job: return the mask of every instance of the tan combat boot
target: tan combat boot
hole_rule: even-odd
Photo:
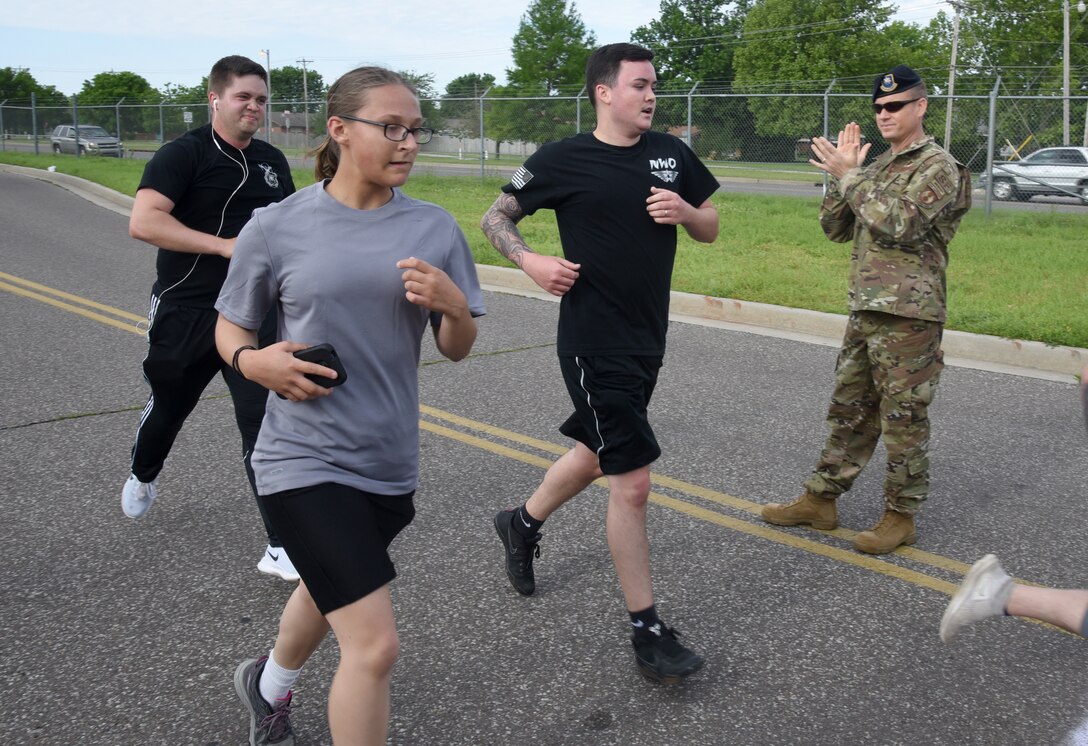
[[[784,526],[809,525],[814,528],[824,530],[831,530],[837,528],[837,506],[835,500],[816,496],[806,491],[802,496],[792,503],[788,504],[769,504],[764,506],[761,511],[761,516],[764,521],[777,525]]]
[[[868,554],[886,554],[891,552],[901,545],[913,545],[917,538],[913,515],[891,510],[886,510],[882,519],[874,528],[856,535],[853,542],[855,549]]]

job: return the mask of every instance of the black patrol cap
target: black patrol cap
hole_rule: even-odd
[[[922,84],[923,80],[916,72],[906,65],[898,65],[890,71],[875,78],[872,97],[874,101],[882,97],[897,94]]]

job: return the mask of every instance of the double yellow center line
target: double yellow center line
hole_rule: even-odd
[[[718,526],[895,578],[949,595],[956,591],[956,584],[914,569],[845,548],[857,532],[842,527],[833,531],[787,531],[765,524],[757,517],[762,504],[660,474],[654,474],[650,499],[654,504]],[[569,448],[421,404],[421,428],[425,431],[506,458],[545,470]],[[132,333],[143,334],[143,317],[5,273],[0,272],[0,290],[48,304],[68,312]],[[893,554],[898,558],[931,569],[959,576],[965,575],[970,567],[961,562],[910,547],[901,547]]]
[[[133,333],[144,334],[145,329],[138,326],[147,322],[145,317],[133,314],[62,291],[5,273],[0,271],[0,290],[48,304],[77,315]]]
[[[867,555],[776,528],[762,522],[754,523],[746,517],[758,515],[762,504],[663,475],[653,474],[651,478],[654,489],[649,497],[652,503],[720,526],[903,580],[950,595],[956,590],[956,584]],[[544,469],[550,467],[554,459],[538,455],[524,448],[555,455],[564,454],[570,448],[466,418],[421,404],[421,429],[497,455]],[[962,575],[968,571],[968,565],[942,556],[908,547],[902,547],[895,552],[899,556],[926,566]],[[850,542],[857,532],[840,527],[832,531],[804,532],[824,536],[845,544]],[[522,447],[513,447],[496,441],[506,441]],[[745,518],[735,517],[730,512],[742,513]]]

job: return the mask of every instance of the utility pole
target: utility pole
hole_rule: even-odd
[[[1070,38],[1070,13],[1069,0],[1063,0],[1063,145],[1068,146],[1070,142]]]
[[[1063,0],[1063,145],[1069,146],[1070,142],[1070,16],[1070,0]],[[1077,11],[1082,14],[1087,10],[1085,1],[1081,0],[1077,5]],[[1085,128],[1088,129],[1088,123]]]
[[[304,111],[305,113],[304,120],[306,143],[306,148],[310,147],[309,109],[307,70],[307,64],[314,61],[303,58],[296,61],[302,66],[303,74],[304,102]]]
[[[960,24],[960,3],[949,0],[949,4],[955,9],[949,71],[945,134],[944,139],[944,147],[946,151],[950,151],[953,113],[953,102],[957,57],[958,40]]]

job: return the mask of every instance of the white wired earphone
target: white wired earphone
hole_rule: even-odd
[[[229,196],[224,204],[221,214],[221,219],[215,235],[218,237],[222,229],[225,218],[225,212],[231,200],[245,184],[248,179],[250,171],[249,172],[248,163],[242,150],[237,148],[241,161],[239,161],[225,152],[215,135],[214,126],[211,133],[213,142],[221,153],[237,164],[242,169],[243,179]],[[213,100],[213,110],[218,113],[218,98]]]
[[[242,179],[238,185],[228,197],[222,208],[220,222],[215,235],[219,237],[225,221],[225,213],[230,202],[247,181],[249,177],[250,171],[243,151],[237,148],[241,161],[226,153],[220,144],[213,127],[211,133],[212,141],[221,153],[241,168],[242,172]],[[159,300],[168,292],[183,283],[194,271],[202,255],[197,254],[193,264],[187,274],[177,282],[159,294]],[[212,100],[213,111],[218,112],[218,98]]]

